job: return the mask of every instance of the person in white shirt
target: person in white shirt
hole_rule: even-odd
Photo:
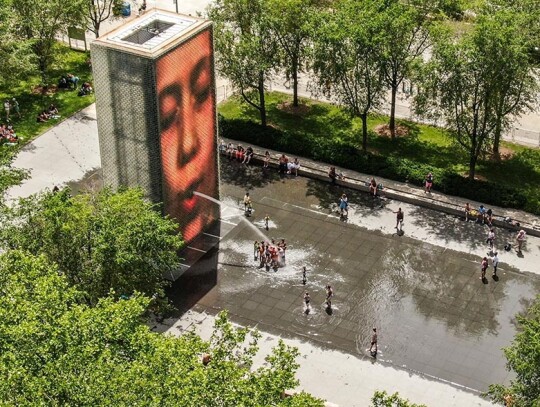
[[[493,271],[493,276],[496,276],[497,269],[499,261],[498,254],[499,253],[495,252],[494,251],[492,259]]]

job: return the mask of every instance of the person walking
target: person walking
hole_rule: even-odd
[[[8,99],[6,99],[4,103],[4,108],[6,116],[6,120],[9,121],[10,119],[10,103]]]
[[[376,328],[373,328],[372,332],[371,341],[371,345],[369,349],[370,353],[375,354],[378,352],[378,345],[377,343],[378,339],[377,332]],[[373,349],[373,348],[375,348],[374,352]]]
[[[259,243],[256,239],[254,242],[254,260],[256,261],[258,258],[259,247]]]
[[[487,237],[486,242],[489,246],[491,251],[493,251],[495,235],[494,229],[492,228],[491,228],[488,233]]]
[[[305,292],[304,297],[305,308],[305,312],[308,313],[310,310],[310,296],[308,292]]]
[[[433,175],[430,171],[426,176],[425,181],[425,192],[427,193],[431,193],[431,189],[433,185]]]
[[[18,102],[14,96],[12,99],[11,105],[13,112],[17,115],[19,119],[21,118],[20,109],[19,103]]]
[[[269,222],[270,218],[268,214],[267,214],[264,219],[265,228],[268,232],[269,228]]]
[[[340,213],[340,217],[343,218],[347,217],[348,213],[348,201],[347,197],[345,193],[343,193],[340,199],[339,205]]]
[[[396,224],[395,228],[399,231],[402,231],[403,220],[404,218],[404,214],[401,208],[400,209],[399,207],[397,212],[392,212],[396,214]]]
[[[325,300],[327,308],[331,308],[332,306],[331,300],[334,294],[331,285],[327,285],[326,288],[326,300]]]
[[[523,244],[526,238],[526,233],[523,229],[519,231],[516,237],[517,243],[517,252],[520,253],[521,253]]]
[[[494,278],[497,274],[497,271],[498,264],[499,262],[498,253],[494,251],[492,259],[493,273]]]
[[[249,193],[250,192],[246,192],[243,199],[244,205],[244,209],[246,213],[248,209],[248,207],[251,203],[251,199]]]
[[[485,257],[482,259],[481,266],[481,275],[480,279],[483,280],[485,279],[485,275],[488,267],[488,261],[487,257]]]

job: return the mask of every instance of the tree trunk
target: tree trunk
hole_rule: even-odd
[[[470,180],[474,180],[475,174],[475,169],[477,161],[477,155],[473,152],[471,152],[470,155],[469,169],[469,173],[468,177]]]
[[[493,159],[496,161],[500,161],[501,157],[500,156],[500,141],[502,129],[502,118],[498,115],[494,133],[493,152]]]
[[[360,117],[362,121],[362,148],[364,152],[367,150],[367,138],[368,134],[367,123],[367,114],[361,114]]]
[[[259,76],[259,81],[258,85],[260,113],[261,125],[265,127],[267,126],[267,120],[266,113],[264,87],[264,73],[260,71]]]
[[[394,140],[395,138],[395,110],[396,104],[397,84],[396,86],[392,85],[391,92],[391,104],[390,119],[389,128],[390,126],[391,139]]]
[[[293,87],[293,107],[298,107],[298,64],[295,57],[293,61],[292,67]]]

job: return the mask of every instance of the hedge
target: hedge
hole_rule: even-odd
[[[524,209],[536,214],[540,214],[540,205],[527,204],[527,197],[522,190],[501,185],[488,181],[470,180],[451,170],[435,168],[427,164],[421,164],[408,159],[383,156],[361,151],[353,143],[337,138],[317,138],[310,134],[302,134],[284,131],[271,127],[264,127],[254,122],[238,119],[226,119],[219,114],[219,122],[220,134],[224,137],[249,143],[263,147],[309,158],[355,171],[379,176],[397,181],[408,182],[415,185],[422,186],[427,173],[431,171],[436,181],[435,185],[438,190],[446,194],[458,196],[496,206],[519,209]]]

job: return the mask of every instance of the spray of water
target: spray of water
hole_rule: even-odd
[[[228,209],[236,210],[239,212],[237,216],[239,216],[240,220],[243,222],[261,238],[264,240],[269,241],[270,239],[263,232],[247,219],[244,216],[244,211],[238,208],[233,208],[214,198],[205,194],[201,193],[197,191],[194,191],[193,194],[201,197],[215,203],[220,206],[221,209],[227,208]]]

